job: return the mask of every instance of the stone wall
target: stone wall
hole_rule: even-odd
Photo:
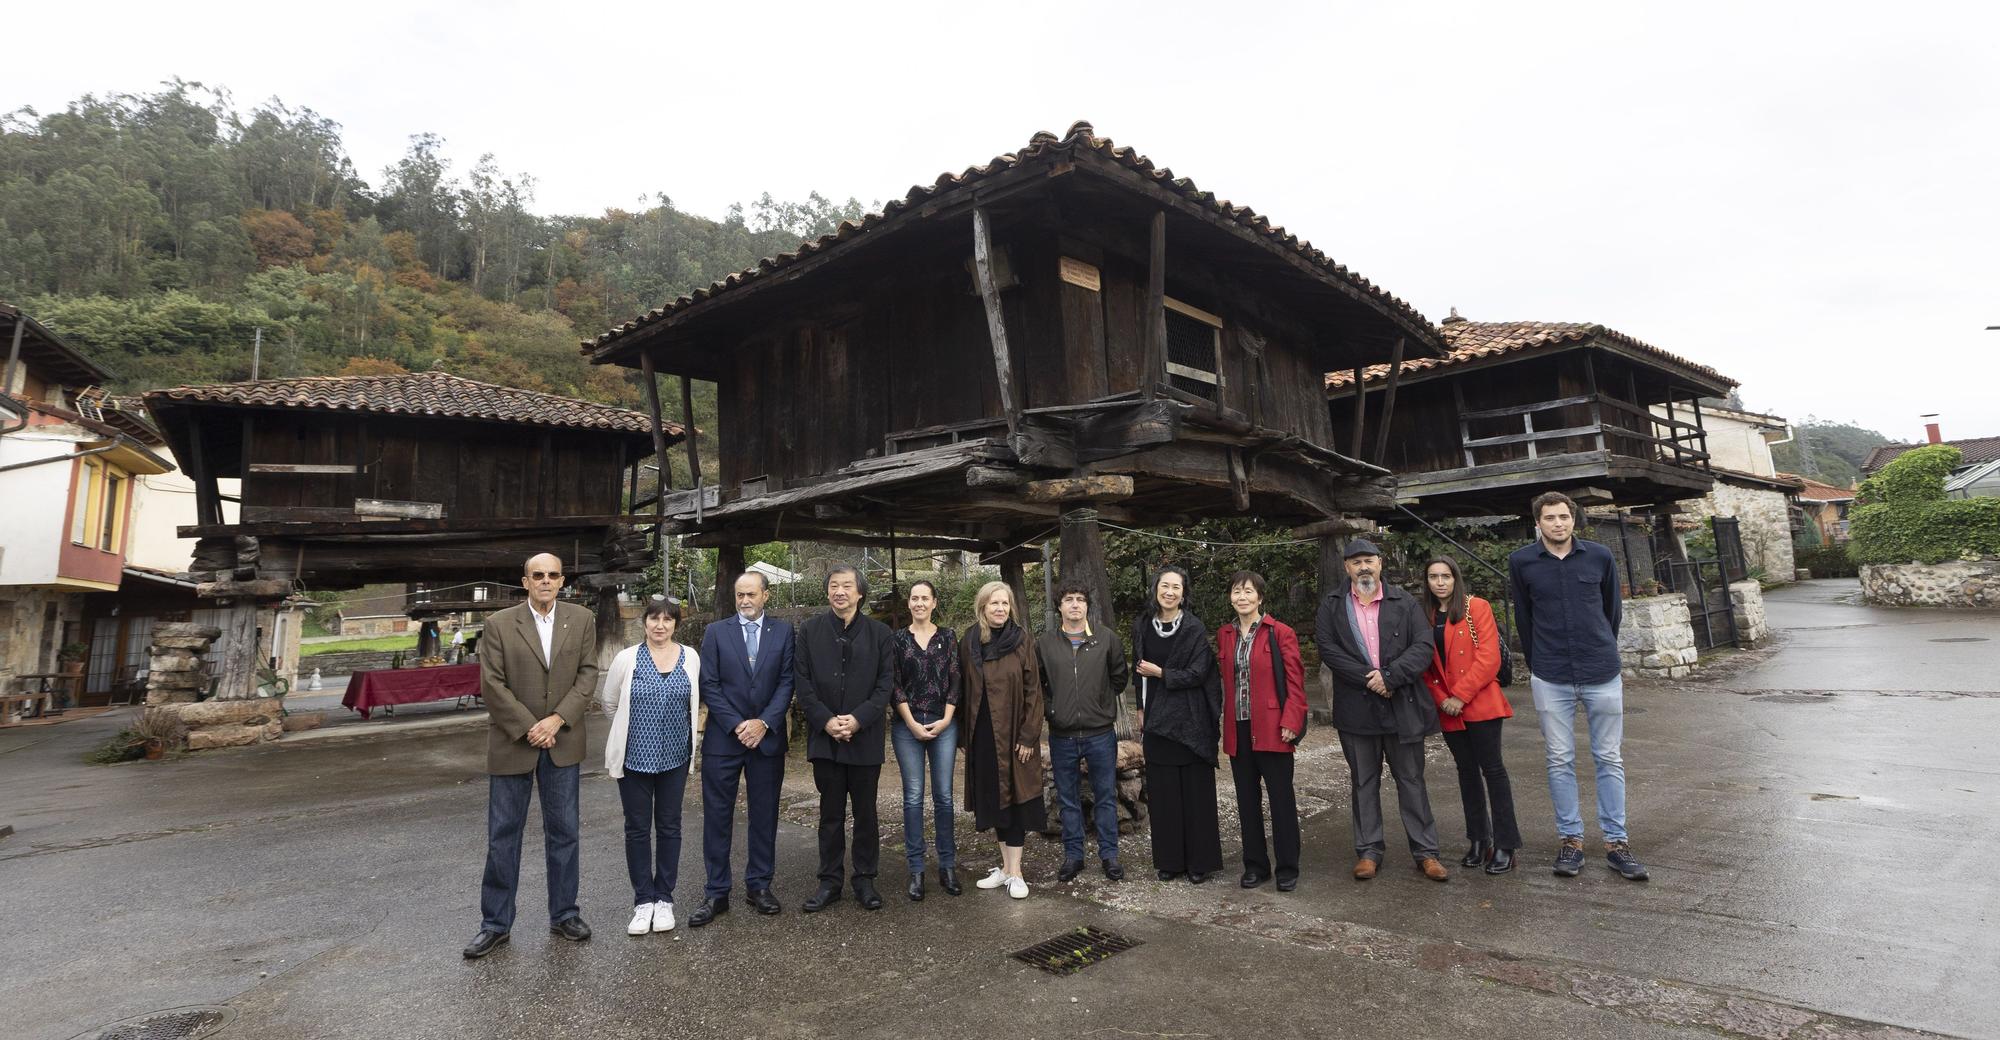
[[[1664,595],[1629,599],[1624,602],[1619,644],[1623,675],[1628,678],[1682,678],[1691,673],[1699,658],[1686,597],[1678,592]]]
[[[1762,601],[1761,587],[1757,581],[1744,581],[1731,584],[1728,588],[1736,628],[1741,646],[1747,649],[1762,645],[1769,641],[1771,634]]]
[[[1725,477],[1718,477],[1713,489],[1702,498],[1685,503],[1689,514],[1698,519],[1714,516],[1735,517],[1738,521],[1747,565],[1753,569],[1761,569],[1769,581],[1780,582],[1793,580],[1796,567],[1787,498],[1782,492],[1762,487],[1741,486],[1729,483]]]
[[[1977,561],[1953,561],[1934,565],[1914,564],[1882,565],[1872,564],[1860,566],[1860,579],[1865,601],[1876,605],[1941,607],[1963,609],[2000,608],[2000,559],[1985,559]]]

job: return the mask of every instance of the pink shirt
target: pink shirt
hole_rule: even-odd
[[[1383,595],[1379,585],[1372,601],[1363,602],[1360,598],[1358,589],[1350,586],[1350,597],[1365,645],[1370,663],[1377,669],[1381,668],[1380,652],[1379,616]]]

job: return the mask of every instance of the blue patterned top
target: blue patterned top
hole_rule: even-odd
[[[670,672],[661,674],[648,646],[641,644],[635,661],[631,689],[625,765],[627,771],[650,773],[666,772],[687,765],[691,755],[691,726],[690,722],[691,682],[683,665],[687,650],[682,649]]]

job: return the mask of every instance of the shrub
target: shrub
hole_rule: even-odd
[[[1809,570],[1814,578],[1856,577],[1858,573],[1857,565],[1849,558],[1845,545],[1820,545],[1795,549],[1795,565]]]
[[[1856,564],[1938,563],[1960,558],[2000,555],[2000,498],[1945,499],[1942,484],[1961,457],[1958,449],[1948,445],[1932,445],[1906,452],[1863,483],[1857,495],[1858,504],[1851,515],[1849,558]]]

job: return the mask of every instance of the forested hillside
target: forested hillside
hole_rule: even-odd
[[[678,211],[664,191],[644,206],[589,215],[542,216],[533,211],[535,177],[502,169],[490,153],[465,164],[435,135],[416,133],[401,161],[371,177],[353,168],[337,122],[275,99],[244,112],[224,90],[178,80],[151,94],[86,97],[53,115],[22,109],[0,118],[0,297],[35,315],[117,375],[117,390],[249,377],[254,330],[263,328],[263,376],[438,368],[467,377],[627,404],[639,401],[637,386],[623,371],[591,368],[578,357],[578,340],[862,213],[858,201],[834,205],[816,194],[800,204],[763,198],[717,221]]]
[[[1891,442],[1882,433],[1847,423],[1825,421],[1809,416],[1804,421],[1793,424],[1794,438],[1791,443],[1773,446],[1773,461],[1779,471],[1796,473],[1840,487],[1853,487],[1860,479],[1860,468],[1874,447]]]

